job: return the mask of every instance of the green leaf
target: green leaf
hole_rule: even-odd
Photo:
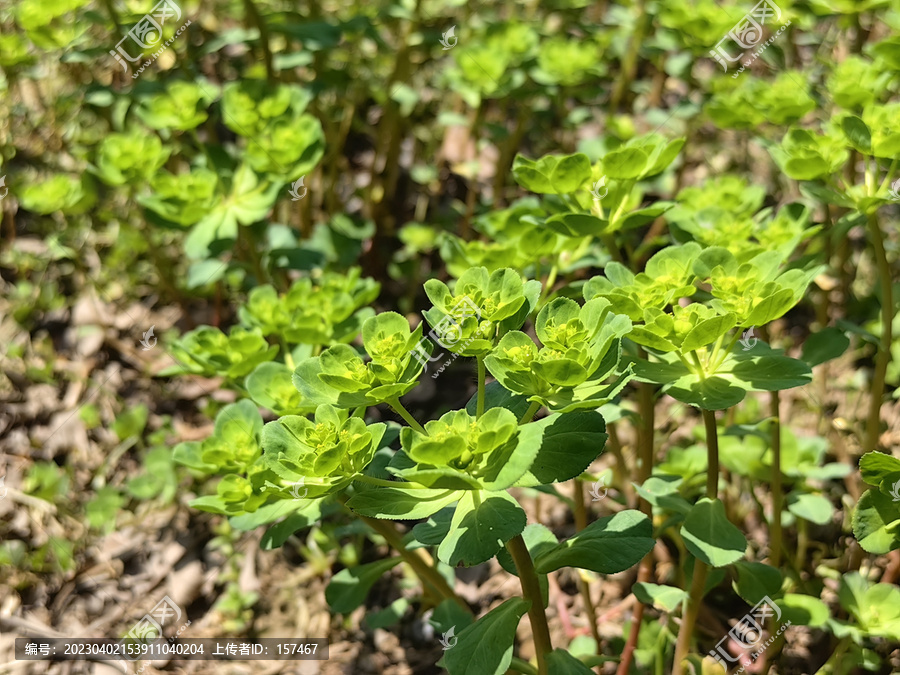
[[[776,596],[782,587],[782,574],[778,569],[758,562],[739,561],[735,563],[738,578],[734,584],[735,590],[741,598],[751,605],[756,605],[764,596]]]
[[[591,166],[588,158],[584,153],[563,156],[559,155],[547,155],[536,161],[517,155],[512,167],[515,180],[523,187],[533,192],[541,194],[569,194],[574,192],[591,178]]]
[[[681,353],[686,354],[690,352],[713,343],[722,335],[729,331],[736,324],[736,317],[732,314],[726,314],[701,321],[688,332],[682,344]]]
[[[870,489],[862,495],[852,517],[852,527],[854,535],[864,550],[874,554],[884,554],[900,548],[900,501],[894,501],[891,497],[876,489]]]
[[[451,628],[455,631],[461,631],[474,623],[475,619],[470,612],[465,609],[452,599],[447,599],[440,602],[431,615],[427,622],[438,632],[443,633],[447,633]]]
[[[778,391],[805,385],[812,381],[812,375],[809,366],[802,361],[785,356],[771,355],[765,355],[745,359],[741,358],[734,363],[730,370],[736,380],[748,384],[754,391]]]
[[[450,529],[451,523],[455,509],[447,507],[430,516],[426,522],[416,524],[411,531],[413,535],[418,542],[426,546],[437,546],[443,541]]]
[[[353,511],[361,515],[380,519],[401,520],[415,520],[428,517],[460,499],[462,492],[451,490],[413,489],[399,486],[368,489],[356,494],[347,501],[346,505]]]
[[[634,485],[640,496],[655,506],[675,514],[686,515],[693,506],[679,494],[678,488],[683,482],[682,478],[672,475],[663,475],[649,477],[642,485]]]
[[[506,542],[523,531],[526,524],[525,513],[516,501],[505,491],[493,492],[467,491],[460,500],[453,517],[449,533],[438,548],[438,558],[447,565],[456,566],[461,563],[467,566],[479,564],[492,558]]]
[[[562,649],[558,648],[546,656],[548,672],[557,675],[593,675],[594,671],[568,652]]]
[[[607,440],[606,425],[602,415],[595,411],[575,411],[565,414],[555,414],[538,421],[519,427],[520,443],[533,436],[540,436],[540,448],[530,467],[515,484],[521,487],[531,487],[569,480],[578,476],[601,454]]]
[[[727,519],[723,502],[702,497],[694,506],[686,517],[681,529],[685,544],[690,553],[703,562],[713,567],[721,567],[734,563],[743,557],[748,543],[741,531]]]
[[[737,385],[731,380],[718,375],[710,376],[704,379],[692,373],[681,377],[664,391],[677,400],[707,410],[724,410],[733,406],[742,401],[746,394],[746,389]]]
[[[385,628],[398,624],[411,604],[408,599],[401,597],[394,601],[386,608],[382,610],[373,612],[367,612],[364,618],[365,623],[370,629]]]
[[[528,399],[524,396],[511,392],[505,388],[497,381],[491,381],[485,387],[485,411],[495,408],[505,408],[510,411],[515,415],[517,420],[522,417],[530,405]],[[466,412],[470,415],[476,415],[477,409],[477,392],[466,404]]]
[[[803,344],[801,359],[811,368],[840,356],[850,347],[850,340],[843,331],[835,327],[827,327],[822,330],[811,334]]]
[[[86,519],[90,527],[108,532],[114,529],[116,524],[116,517],[125,500],[121,493],[114,487],[107,485],[97,490],[94,497],[85,505],[85,511]]]
[[[838,594],[841,605],[853,615],[859,628],[872,637],[885,637],[894,642],[900,641],[900,588],[893,584],[883,583],[871,583],[857,571],[846,573],[842,576]]]
[[[647,516],[635,510],[627,510],[600,519],[590,524],[583,530],[554,548],[539,555],[535,561],[536,571],[546,573],[568,566],[586,569],[603,574],[612,574],[620,572],[638,563],[654,546],[651,523]]]
[[[676,612],[687,597],[687,593],[683,590],[676,587],[643,582],[636,582],[633,587],[633,591],[637,599],[644,604],[651,604],[655,607],[663,611],[671,613]]]
[[[292,379],[292,371],[286,365],[275,362],[266,362],[259,365],[248,375],[245,381],[245,387],[249,395],[257,405],[264,407],[279,415],[288,415],[314,412],[316,406],[303,406],[300,392],[294,387]]]
[[[708,410],[722,410],[737,404],[745,397],[747,391],[776,391],[804,385],[811,381],[811,369],[804,362],[784,356],[770,353],[750,357],[736,350],[733,356],[726,360],[715,373],[708,373],[705,379],[693,373],[686,373],[669,384],[665,391],[677,400]],[[638,363],[638,374],[651,381],[661,380],[676,375],[679,371],[683,372],[687,369],[672,361],[673,357],[662,355],[669,365],[652,364],[653,368]]]
[[[823,526],[830,521],[834,512],[834,507],[828,499],[821,495],[794,492],[787,496],[787,509],[796,516]]]
[[[546,219],[545,225],[553,231],[569,237],[600,236],[609,225],[608,221],[590,214],[574,213],[568,212],[566,213],[556,214]]]
[[[446,668],[450,675],[503,675],[507,670],[512,660],[517,626],[522,616],[529,610],[530,602],[519,598],[513,598],[503,603],[460,632],[455,643],[450,639],[451,647],[446,650],[438,665]]]
[[[868,127],[862,119],[853,115],[849,115],[841,120],[841,126],[844,133],[851,146],[862,154],[872,155],[872,140],[871,133]]]
[[[817,597],[798,594],[785,594],[777,603],[782,610],[781,623],[790,622],[794,625],[802,625],[817,628],[824,627],[830,616],[828,606]]]
[[[291,514],[281,522],[271,526],[266,530],[261,539],[259,547],[263,550],[271,550],[281,547],[288,538],[296,532],[309,527],[321,518],[321,500],[301,502],[305,505],[300,510]]]
[[[624,180],[636,179],[641,176],[647,167],[649,157],[645,150],[635,147],[622,147],[606,154],[602,161],[604,174],[613,179]]]
[[[229,524],[237,530],[246,531],[253,530],[260,526],[273,522],[302,508],[311,502],[303,500],[279,500],[262,506],[255,511],[235,516],[229,519]]]
[[[884,453],[878,452],[870,452],[863,455],[859,463],[862,478],[867,484],[880,487],[885,479],[894,474],[900,472],[900,459]]]
[[[398,556],[351,568],[342,570],[333,576],[325,592],[325,598],[333,612],[347,614],[363,603],[371,588],[383,575],[402,561]]]

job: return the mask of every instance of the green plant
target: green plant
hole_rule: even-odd
[[[177,460],[202,473],[223,476],[213,496],[200,497],[192,503],[200,508],[265,523],[294,512],[291,530],[308,521],[306,513],[325,497],[335,498],[368,523],[440,517],[421,539],[444,565],[475,565],[498,555],[511,555],[511,568],[521,577],[524,599],[507,603],[459,632],[460,643],[471,645],[492,634],[509,648],[472,658],[469,647],[447,655],[442,663],[452,672],[495,672],[513,664],[512,642],[517,619],[529,611],[535,633],[539,672],[547,672],[557,660],[571,659],[550,645],[540,588],[546,574],[569,565],[608,574],[634,565],[653,546],[649,521],[641,513],[625,512],[597,521],[561,544],[546,528],[526,530],[526,516],[509,489],[553,484],[578,477],[600,452],[606,437],[604,419],[593,409],[622,389],[629,375],[610,386],[602,382],[617,370],[621,338],[631,326],[627,317],[611,314],[608,300],[591,301],[581,308],[571,300],[557,299],[541,310],[536,319],[538,336],[545,346],[526,372],[518,364],[530,361],[510,353],[524,339],[536,350],[529,338],[517,332],[535,305],[541,287],[505,268],[490,275],[484,268],[469,271],[450,288],[434,280],[425,285],[435,305],[426,315],[436,324],[455,315],[464,300],[471,313],[456,323],[461,338],[480,335],[460,352],[485,360],[499,381],[489,389],[484,386],[485,368],[479,368],[479,393],[469,410],[455,410],[421,426],[398,400],[416,386],[423,365],[412,356],[423,330],[411,331],[405,318],[388,311],[369,318],[361,325],[365,360],[349,345],[338,344],[298,362],[293,379],[305,403],[316,406],[315,420],[288,414],[262,428],[257,412],[247,401],[224,408],[217,418],[215,435],[202,443],[182,444],[176,451]],[[460,603],[437,569],[425,563],[384,524],[376,528],[444,602]],[[356,569],[353,600],[329,590],[334,606],[345,613],[364,600],[367,587],[397,562],[396,558]],[[390,404],[410,426],[399,429],[363,422],[366,408],[384,402]],[[546,403],[552,414],[536,422],[531,418]]]

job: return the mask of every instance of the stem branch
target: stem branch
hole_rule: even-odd
[[[537,575],[529,552],[522,536],[518,535],[507,542],[506,546],[513,559],[520,581],[524,598],[530,601],[530,607],[528,611],[531,624],[535,649],[537,658],[539,675],[548,675],[546,655],[552,651],[552,645],[545,613],[542,595]]]
[[[520,425],[530,422],[541,406],[539,402],[536,401],[531,403],[530,407],[528,409],[520,419],[518,423]]]
[[[427,432],[422,425],[418,423],[400,402],[398,397],[387,401],[388,405],[413,428],[423,434],[427,434]]]
[[[868,225],[874,249],[881,288],[881,338],[875,361],[868,418],[866,428],[866,443],[863,451],[875,451],[878,446],[880,431],[880,414],[882,403],[887,369],[891,358],[893,307],[894,309],[891,275],[884,244],[884,237],[875,212],[868,215]]]
[[[452,600],[467,611],[471,611],[465,603],[455,592],[433,565],[429,554],[421,549],[410,550],[404,545],[400,535],[392,524],[383,520],[356,515],[386,540],[413,569],[423,582],[430,585],[442,598]]]
[[[479,418],[483,415],[485,407],[485,388],[486,370],[483,356],[477,357],[478,375],[478,387],[477,396],[476,417]]]

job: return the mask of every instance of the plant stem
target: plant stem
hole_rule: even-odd
[[[520,581],[524,598],[531,603],[528,611],[531,624],[535,649],[537,658],[539,675],[549,675],[545,656],[553,650],[544,609],[543,599],[537,575],[535,571],[531,557],[524,540],[520,533],[508,541],[506,546],[513,559]]]
[[[637,69],[639,53],[645,34],[650,23],[645,0],[638,0],[637,7],[637,16],[635,22],[634,31],[630,37],[622,61],[622,66],[611,95],[608,109],[611,117],[617,112],[628,88],[635,80]]]
[[[596,610],[590,594],[590,587],[586,574],[578,574],[578,581],[579,590],[583,600],[592,636],[595,641],[598,655],[601,647],[601,639],[597,624]],[[573,483],[574,516],[576,533],[581,531],[587,527],[587,506],[585,500],[584,487],[581,480],[574,478]]]
[[[707,564],[695,558],[693,574],[691,587],[677,637],[673,670],[673,675],[683,675],[682,663],[688,654],[690,647],[692,634],[701,605],[709,568]],[[716,417],[714,411],[703,409],[702,414],[706,429],[708,461],[707,480],[707,497],[715,500],[717,496],[719,461]]]
[[[275,83],[276,77],[273,65],[273,58],[269,43],[269,34],[268,29],[264,20],[260,15],[255,5],[252,0],[244,0],[244,5],[246,18],[246,22],[256,26],[260,34],[260,43],[263,54],[263,59],[266,71],[268,83]]]
[[[600,237],[604,245],[608,250],[609,253],[613,260],[621,264],[625,264],[625,261],[615,241],[614,235],[611,233],[605,233]]]
[[[444,578],[435,568],[429,554],[421,549],[409,550],[405,546],[400,535],[392,524],[386,521],[357,515],[371,528],[385,539],[413,569],[422,581],[430,585],[442,598],[452,600],[467,611],[472,612],[464,601],[457,595]]]
[[[655,410],[653,385],[649,383],[639,383],[639,412],[642,425],[638,431],[639,451],[639,463],[635,476],[637,484],[642,485],[651,476],[654,456],[654,442]],[[634,651],[638,643],[644,610],[644,604],[638,601],[634,611],[630,630],[616,675],[628,675]],[[638,582],[652,582],[653,552],[651,550],[641,561],[638,572]],[[653,523],[652,505],[643,498],[639,498],[639,508]],[[639,353],[640,358],[647,359],[647,352],[641,347]]]
[[[875,252],[876,261],[881,287],[881,339],[875,361],[875,366],[871,388],[871,397],[866,432],[866,442],[863,451],[873,451],[877,450],[880,434],[880,416],[887,368],[891,359],[893,310],[894,306],[893,299],[891,273],[886,254],[883,236],[876,213],[871,213],[868,217],[868,225]]]
[[[427,434],[427,432],[422,425],[418,423],[400,402],[398,398],[394,398],[387,401],[388,405],[413,428],[423,434]]]
[[[479,418],[483,415],[485,407],[485,385],[486,373],[484,360],[483,356],[477,356],[478,376],[478,389],[477,394],[476,417]]]
[[[772,517],[770,525],[770,537],[771,541],[770,558],[770,565],[779,569],[781,561],[782,537],[782,528],[781,517],[783,501],[781,466],[780,406],[780,396],[778,390],[771,392],[770,405],[770,414],[772,418],[771,443],[773,453],[771,486],[772,492]]]
[[[526,675],[538,675],[538,670],[529,663],[518,657],[513,656],[509,668],[517,672],[523,673]]]
[[[544,301],[552,291],[552,288],[556,281],[558,273],[558,266],[559,262],[557,258],[552,264],[546,281],[543,285],[537,306],[537,307],[541,307]]]
[[[284,358],[286,366],[292,371],[295,369],[295,365],[287,340],[282,337],[281,336],[280,340],[283,351]]]
[[[531,403],[530,407],[528,409],[519,420],[518,424],[521,425],[531,421],[535,414],[536,414],[542,405],[536,401]]]
[[[702,409],[702,413],[707,437],[707,454],[708,458],[707,481],[707,497],[710,499],[716,499],[718,490],[719,464],[719,460],[717,430],[715,411]]]
[[[693,630],[699,611],[709,567],[702,561],[695,559],[691,586],[686,608],[683,615],[677,638],[672,673],[674,675],[683,675],[684,669],[682,665],[689,652]]]

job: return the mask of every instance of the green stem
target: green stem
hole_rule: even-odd
[[[402,418],[406,421],[408,425],[421,433],[427,435],[427,432],[423,426],[417,422],[396,397],[387,401],[388,405]]]
[[[640,48],[644,41],[644,36],[650,23],[645,0],[639,0],[637,6],[638,15],[635,21],[634,31],[629,39],[625,54],[622,60],[622,65],[619,75],[612,92],[608,108],[611,117],[617,112],[628,88],[635,79]]]
[[[268,29],[264,20],[260,15],[255,5],[252,0],[244,0],[244,5],[247,23],[256,26],[260,34],[260,43],[263,54],[263,59],[269,84],[275,83],[276,77],[273,65],[273,58],[269,42],[269,34]]]
[[[532,402],[528,409],[520,419],[518,423],[520,425],[530,422],[542,405],[536,401]]]
[[[635,474],[635,483],[642,486],[652,474],[652,467],[655,454],[654,447],[655,410],[653,385],[648,383],[639,383],[639,413],[642,425],[638,431],[639,451],[639,460]],[[633,613],[631,626],[616,675],[628,675],[634,652],[638,644],[639,636],[643,623],[644,604],[638,601]],[[645,583],[652,581],[653,553],[651,550],[641,561],[638,571],[638,581]],[[653,507],[645,498],[639,498],[639,509],[653,522]],[[639,348],[639,357],[646,360],[648,355],[643,348]]]
[[[701,379],[706,380],[706,375],[702,364],[700,361],[696,351],[692,351],[690,354],[698,370],[698,374]]]
[[[677,638],[673,666],[672,675],[684,675],[683,664],[689,652],[693,630],[699,611],[709,569],[705,563],[695,558],[691,587],[686,608],[683,615]]]
[[[701,605],[709,568],[707,564],[695,558],[693,575],[691,587],[677,637],[673,667],[673,675],[683,675],[684,669],[682,665],[690,650],[691,639],[696,621]],[[714,411],[702,410],[702,414],[706,430],[708,458],[707,483],[707,497],[715,500],[717,496],[719,463],[718,454],[717,424]]]
[[[720,358],[712,363],[708,372],[716,372],[725,360],[732,352],[736,343],[741,339],[743,333],[739,328],[735,335],[733,336],[725,350],[721,352]]]
[[[539,675],[549,675],[545,656],[552,651],[552,644],[543,604],[543,599],[538,578],[529,552],[522,536],[518,534],[505,544],[512,557],[520,580],[524,599],[530,601],[530,606],[528,611],[532,629],[534,645],[537,658]]]
[[[886,372],[891,359],[893,310],[894,306],[893,299],[891,273],[886,254],[883,236],[876,213],[870,213],[868,219],[868,225],[874,249],[881,288],[881,339],[876,357],[872,383],[870,404],[866,429],[866,442],[863,451],[873,451],[877,450],[880,434],[880,414],[885,384]]]
[[[528,675],[538,675],[538,670],[529,663],[518,657],[513,656],[509,668],[514,671]]]
[[[781,468],[781,446],[780,423],[780,396],[778,390],[771,392],[770,407],[770,413],[772,418],[771,441],[773,454],[772,467],[772,517],[770,527],[771,550],[770,555],[770,564],[774,567],[779,568],[781,563],[782,533],[781,515],[783,506],[783,494]]]
[[[478,378],[478,389],[477,394],[476,417],[479,418],[483,415],[485,407],[485,388],[486,370],[483,356],[477,356]]]
[[[601,638],[597,624],[596,609],[590,594],[589,578],[586,573],[578,574],[578,587],[584,603],[591,633],[599,651],[601,644]],[[583,484],[581,480],[574,478],[573,483],[574,516],[576,533],[586,529],[588,522],[588,516]]]
[[[725,333],[721,334],[715,344],[711,356],[709,360],[710,363],[715,363],[724,339]]]
[[[702,412],[707,438],[708,469],[707,470],[707,497],[713,500],[717,498],[719,471],[719,457],[717,433],[717,425],[714,411],[704,409]]]
[[[816,673],[816,675],[832,675],[837,672],[840,672],[839,669],[845,654],[851,643],[851,637],[845,637],[840,641],[832,654],[826,662]]]
[[[601,234],[601,239],[607,249],[613,260],[621,264],[625,264],[625,261],[615,241],[614,235],[610,233]]]
[[[280,341],[283,351],[285,364],[292,372],[295,368],[295,364],[289,347],[287,341],[284,337],[280,337]]]
[[[556,281],[558,273],[558,259],[552,265],[546,281],[543,286],[538,303],[538,308],[542,305],[546,297],[552,292],[552,288]]]
[[[409,550],[403,543],[401,536],[390,522],[355,514],[360,518],[385,540],[413,569],[422,581],[428,584],[442,597],[453,601],[471,614],[471,611],[464,601],[459,597],[433,565],[427,552],[421,549]]]

